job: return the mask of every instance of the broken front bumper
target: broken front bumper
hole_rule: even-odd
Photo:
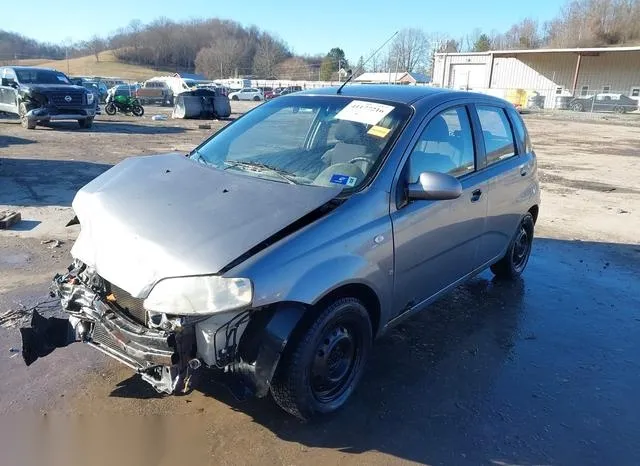
[[[30,110],[26,115],[29,120],[41,121],[46,120],[52,121],[65,120],[75,120],[84,119],[95,116],[96,112],[96,107],[72,108],[67,109],[47,106]]]
[[[138,373],[159,392],[172,393],[188,390],[191,373],[200,366],[200,361],[195,359],[196,347],[193,327],[186,327],[177,331],[167,331],[148,328],[136,322],[119,309],[118,306],[80,280],[71,270],[68,274],[55,276],[51,289],[52,295],[60,297],[63,308],[69,315],[69,319],[45,318],[34,312],[30,328],[21,329],[23,344],[23,357],[27,365],[48,354],[58,347],[66,346],[73,342],[82,341],[130,367]]]

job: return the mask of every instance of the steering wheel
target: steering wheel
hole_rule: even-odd
[[[362,170],[366,173],[369,169],[374,163],[371,159],[372,158],[362,156],[358,156],[353,158],[347,163],[364,162],[371,166],[366,166],[366,170]]]

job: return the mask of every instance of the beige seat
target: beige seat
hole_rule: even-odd
[[[365,157],[370,161],[357,161],[352,163],[365,173],[368,171],[374,162],[367,146],[366,128],[363,124],[342,120],[337,125],[335,136],[338,141],[334,147],[326,152],[322,157],[323,162],[329,166],[340,163],[348,163],[356,157]]]

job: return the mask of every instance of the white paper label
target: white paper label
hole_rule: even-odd
[[[393,106],[371,102],[355,100],[344,107],[335,117],[336,119],[353,121],[370,125],[375,125],[393,110]]]

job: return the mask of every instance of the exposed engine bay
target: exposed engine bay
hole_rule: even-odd
[[[146,311],[142,305],[142,299],[134,298],[123,290],[103,279],[91,268],[76,259],[64,275],[56,275],[51,285],[51,296],[60,298],[63,310],[70,315],[68,319],[54,317],[46,318],[34,311],[30,327],[21,329],[24,359],[27,366],[50,353],[56,348],[63,347],[75,342],[83,342],[99,350],[133,369],[159,392],[171,394],[189,392],[192,374],[203,365],[229,370],[233,362],[238,362],[238,346],[240,338],[252,313],[248,310],[211,316],[174,316]]]

